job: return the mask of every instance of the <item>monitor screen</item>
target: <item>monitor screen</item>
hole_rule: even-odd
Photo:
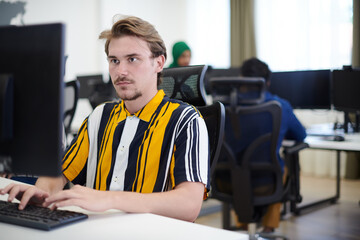
[[[110,78],[108,82],[104,82],[102,74],[97,74],[95,75],[89,75],[77,76],[77,80],[79,81],[80,85],[79,94],[79,98],[87,98],[90,102],[91,106],[94,108],[100,104],[105,102],[112,101],[117,99],[117,94]]]
[[[331,79],[332,99],[332,103],[335,109],[341,111],[353,112],[360,111],[360,70],[333,70]]]
[[[0,107],[2,118],[9,121],[1,121],[0,144],[0,171],[21,174],[56,176],[61,175],[61,160],[63,153],[62,141],[63,133],[63,95],[64,83],[63,79],[65,60],[64,54],[65,26],[59,23],[50,24],[19,26],[0,26],[0,96],[1,100]],[[10,110],[7,106],[13,106]]]
[[[277,72],[272,72],[270,79],[270,92],[276,95],[289,101],[293,108],[304,109],[331,109],[330,92],[330,70],[308,70],[306,71],[299,71]]]
[[[241,71],[240,67],[222,68],[223,69],[217,68],[208,67],[208,68],[205,74],[204,81],[205,89],[208,94],[212,93],[211,92],[210,79],[216,77],[237,77],[241,75]]]
[[[95,75],[87,75],[77,76],[77,80],[78,80],[80,85],[79,92],[79,98],[89,98],[94,93],[96,86],[104,83],[102,74],[97,74]]]

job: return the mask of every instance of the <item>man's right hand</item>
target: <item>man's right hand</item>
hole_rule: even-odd
[[[33,185],[19,184],[12,183],[2,189],[0,189],[0,194],[2,195],[9,194],[8,199],[9,202],[12,202],[15,198],[19,200],[20,201],[19,208],[21,210],[25,208],[27,204],[43,205],[44,201],[49,195],[47,192]]]

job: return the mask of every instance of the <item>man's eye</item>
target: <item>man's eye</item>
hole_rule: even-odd
[[[133,57],[131,57],[127,60],[130,62],[133,62],[137,61],[137,58]]]
[[[110,59],[110,63],[116,64],[119,63],[119,60],[115,59]]]

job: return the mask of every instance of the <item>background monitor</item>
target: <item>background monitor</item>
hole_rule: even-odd
[[[333,70],[331,79],[332,99],[332,103],[335,109],[340,111],[353,112],[360,112],[360,70]]]
[[[0,26],[0,97],[1,101],[0,108],[3,117],[10,121],[1,121],[0,144],[0,171],[21,174],[56,176],[61,175],[61,160],[63,153],[62,139],[63,135],[63,93],[64,83],[63,79],[65,60],[64,53],[65,25],[57,23],[51,24],[20,26]],[[11,110],[4,110],[9,104],[13,106]],[[9,129],[5,133],[2,129]],[[14,88],[9,87],[12,83]]]
[[[80,85],[79,92],[79,98],[88,98],[94,93],[96,86],[104,83],[102,74],[96,74],[94,75],[87,75],[77,76],[77,80],[78,80]]]
[[[209,66],[205,74],[204,79],[204,84],[206,92],[206,93],[210,94],[211,92],[211,85],[210,80],[211,78],[226,77],[237,77],[241,75],[241,71],[240,67],[222,68],[213,68],[210,66]]]
[[[304,109],[331,109],[330,90],[330,70],[315,70],[299,71],[277,72],[272,72],[270,79],[270,92],[276,95],[289,101],[293,108]]]
[[[102,74],[96,74],[94,75],[89,75],[77,76],[77,80],[79,81],[80,85],[79,94],[79,98],[83,98],[88,99],[92,107],[93,108],[94,108],[100,104],[108,101],[112,101],[116,99],[117,98],[117,94],[110,78],[108,82],[104,82]]]

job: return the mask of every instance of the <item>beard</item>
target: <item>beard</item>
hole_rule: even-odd
[[[134,81],[125,77],[120,78],[119,76],[114,82],[114,86],[118,95],[120,99],[127,101],[130,101],[135,100],[142,96],[142,94],[138,89],[134,89],[134,90],[130,92],[127,86],[117,86],[116,84],[119,82],[123,81],[131,83],[135,82]]]

